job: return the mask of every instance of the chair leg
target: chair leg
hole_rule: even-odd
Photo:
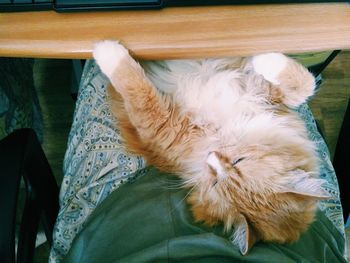
[[[334,157],[333,162],[334,167],[337,177],[339,185],[340,191],[340,195],[343,211],[344,221],[346,222],[350,212],[350,194],[349,190],[350,182],[349,171],[350,171],[349,167],[350,147],[350,100],[349,100],[346,112],[343,121],[340,133],[338,139],[337,143]]]
[[[309,71],[316,77],[320,75],[322,72],[333,60],[341,51],[342,50],[334,50],[328,57],[325,61],[320,64],[319,64],[309,67]]]
[[[1,258],[7,262],[15,262],[15,236],[16,214],[16,209],[22,168],[21,170],[22,157],[25,150],[21,147],[10,147],[15,144],[20,145],[24,143],[23,137],[16,140],[16,136],[11,135],[0,141],[0,165],[1,169],[0,176],[0,207],[1,211],[0,224],[0,252]]]
[[[36,199],[35,193],[31,187],[29,182],[25,182],[26,184],[26,199],[22,218],[20,228],[17,251],[18,251],[17,256],[17,263],[31,263],[33,259],[34,255],[35,246],[38,229],[41,213],[41,209]]]
[[[43,220],[44,228],[49,244],[52,245],[52,235],[55,222],[57,217],[59,206],[58,195],[59,197],[59,190],[53,174],[48,162],[37,138],[34,132],[31,132],[28,138],[27,152],[25,158],[24,168],[26,172],[24,176],[34,193],[34,198],[36,198],[43,212]]]
[[[26,200],[22,218],[21,227],[19,235],[19,245],[17,255],[18,262],[32,262],[34,252],[37,230],[41,215],[43,215],[44,226],[48,241],[52,245],[52,235],[54,226],[58,211],[58,198],[59,190],[49,165],[34,131],[30,129],[22,129],[16,131],[0,141],[0,165],[1,169],[0,180],[0,207],[2,215],[0,218],[0,250],[1,260],[6,260],[3,262],[15,262],[15,222],[16,216],[17,198],[19,190],[20,179],[23,175],[26,185]]]

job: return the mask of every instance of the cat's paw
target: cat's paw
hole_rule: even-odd
[[[288,62],[288,58],[284,55],[280,53],[268,53],[266,54],[258,55],[253,57],[252,59],[252,63],[254,71],[259,74],[263,76],[266,80],[276,85],[280,84],[279,80],[278,78],[280,74],[286,67]]]
[[[315,86],[315,80],[313,76],[304,66],[292,59],[280,53],[271,53],[267,54],[259,55],[252,58],[252,62],[253,68],[256,73],[261,75],[272,84],[270,92],[271,101],[282,103],[291,108],[295,108],[306,102],[308,98],[314,94]]]
[[[111,78],[112,75],[115,69],[119,66],[121,62],[125,57],[129,56],[128,50],[123,46],[116,41],[106,40],[104,41],[98,42],[95,46],[93,52],[93,56],[102,71],[107,77]]]

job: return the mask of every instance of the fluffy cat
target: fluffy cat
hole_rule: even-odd
[[[103,41],[96,45],[93,55],[102,71],[110,80],[113,86],[109,89],[113,114],[117,117],[119,126],[128,148],[131,152],[144,156],[148,163],[164,171],[177,173],[184,180],[184,185],[190,189],[187,200],[191,207],[195,219],[208,225],[223,224],[227,232],[232,233],[231,240],[245,255],[257,240],[269,241],[283,243],[296,241],[313,220],[318,199],[327,198],[327,194],[320,188],[324,181],[317,178],[318,168],[314,144],[308,139],[305,125],[291,109],[303,103],[314,93],[315,81],[312,75],[302,66],[295,61],[281,54],[275,53],[260,55],[249,58],[213,59],[152,62],[144,62],[142,67],[131,57],[126,49],[116,41]]]

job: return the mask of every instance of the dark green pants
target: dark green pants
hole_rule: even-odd
[[[65,262],[96,262],[100,263],[115,262],[216,262],[274,262],[278,263],[295,262],[346,262],[343,257],[344,239],[329,220],[320,211],[317,215],[317,219],[311,226],[307,232],[303,234],[297,243],[290,245],[281,245],[260,242],[256,244],[247,256],[242,256],[237,249],[224,235],[221,227],[209,228],[194,222],[184,199],[187,192],[185,189],[177,189],[172,187],[178,183],[176,177],[167,174],[163,174],[150,167],[145,176],[132,183],[124,185],[110,195],[93,213],[89,218],[80,234],[75,239]]]

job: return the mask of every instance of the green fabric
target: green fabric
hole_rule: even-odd
[[[317,215],[317,219],[311,226],[307,232],[303,234],[298,242],[291,245],[281,245],[260,242],[256,244],[247,256],[242,256],[239,252],[223,234],[221,226],[210,228],[194,222],[185,200],[187,189],[178,189],[179,181],[172,175],[162,174],[153,168],[148,168],[146,175],[136,181],[122,186],[114,192],[95,210],[87,221],[84,228],[76,238],[64,262],[96,262],[100,263],[115,262],[198,262],[270,262],[333,262],[346,262],[342,255],[344,254],[344,239],[331,223],[320,211]]]
[[[295,59],[306,67],[314,66],[322,63],[330,56],[333,51],[325,51],[323,52],[316,52],[297,54],[289,54],[289,56]]]

